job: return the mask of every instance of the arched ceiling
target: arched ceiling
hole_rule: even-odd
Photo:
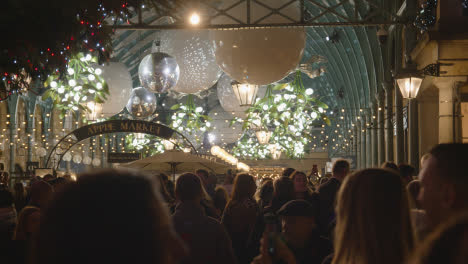
[[[326,73],[319,77],[312,79],[304,75],[304,85],[313,88],[323,101],[329,105],[335,117],[333,125],[327,129],[326,134],[331,138],[338,135],[334,131],[339,127],[340,133],[344,136],[358,116],[362,114],[361,109],[367,111],[374,102],[381,82],[383,65],[381,47],[378,40],[376,26],[357,26],[323,27],[310,27],[306,28],[307,40],[302,62],[307,62],[313,55],[320,55],[327,58]],[[118,30],[113,40],[114,48],[113,59],[124,63],[129,69],[134,81],[134,86],[140,85],[137,74],[139,62],[144,56],[150,52],[154,42],[158,37],[159,30]],[[327,12],[323,15],[323,9],[317,8],[316,4],[305,0],[306,8],[311,17],[319,16],[316,21],[321,23],[344,22],[344,17],[353,17],[355,13],[354,4],[358,12],[356,16],[360,18],[368,15],[373,10],[366,0],[350,0],[346,1],[332,0],[320,0],[321,4],[327,7],[332,7],[343,2],[334,12]],[[161,23],[157,15],[146,10],[143,14],[143,22],[147,24]],[[216,94],[210,96],[210,100],[216,100]],[[381,3],[385,0],[373,1]],[[208,105],[217,105],[213,102]],[[332,41],[326,38],[331,37]]]

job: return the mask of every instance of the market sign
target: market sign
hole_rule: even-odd
[[[112,153],[108,153],[108,163],[125,163],[138,160],[141,159],[141,153],[118,153],[110,152]]]
[[[174,130],[168,127],[161,124],[151,122],[136,120],[110,120],[85,126],[73,131],[73,135],[75,136],[77,141],[80,141],[94,136],[103,134],[124,132],[131,133],[140,133],[149,134],[165,139],[171,139]]]

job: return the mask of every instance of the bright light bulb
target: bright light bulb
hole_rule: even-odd
[[[68,84],[73,87],[76,86],[77,83],[76,80],[72,79],[73,80],[69,80]]]
[[[72,68],[70,68],[67,70],[69,75],[73,75],[74,73],[74,69]]]
[[[96,85],[97,89],[102,89],[103,86],[102,83],[97,83]]]
[[[322,113],[324,112],[323,108],[319,107],[318,110],[321,114]]]
[[[52,81],[50,84],[50,85],[52,88],[56,88],[57,86],[57,82],[56,81]]]
[[[190,23],[193,25],[198,25],[200,22],[200,17],[197,13],[193,13],[190,17]]]
[[[85,58],[86,61],[88,61],[92,59],[92,56],[89,54],[87,54]]]
[[[59,94],[63,94],[65,92],[65,88],[63,86],[59,88],[57,89],[59,90],[57,90]]]
[[[95,70],[95,74],[97,75],[101,75],[102,74],[102,70],[98,68],[96,69]]]
[[[308,89],[307,88],[305,92],[306,94],[307,95],[312,95],[314,93],[313,89],[309,88]]]
[[[194,110],[198,113],[199,113],[203,111],[203,108],[202,107],[198,107]]]
[[[95,80],[95,76],[93,74],[89,74],[88,77],[88,78],[90,81],[94,81]]]
[[[318,116],[316,112],[312,112],[311,115],[312,118],[314,119],[318,118],[316,117]]]

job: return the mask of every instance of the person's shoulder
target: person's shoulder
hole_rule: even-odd
[[[318,193],[320,193],[320,191],[331,189],[333,189],[340,185],[339,181],[334,178],[331,178],[326,182],[322,184],[318,187]]]

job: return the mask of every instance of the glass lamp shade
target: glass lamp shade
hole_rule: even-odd
[[[412,99],[416,98],[419,90],[422,83],[423,79],[419,77],[403,77],[405,78],[401,78],[397,79],[397,83],[399,87],[403,97],[407,99]]]
[[[276,144],[270,144],[268,147],[269,150],[273,159],[276,160],[278,160],[281,156],[282,151],[281,153],[281,151]]]
[[[263,145],[268,143],[273,132],[264,130],[260,130],[255,132],[257,138],[259,142],[259,143]]]
[[[102,117],[102,104],[95,103],[94,101],[91,101],[86,103],[86,107],[91,111],[86,111],[85,114],[87,120],[92,121],[97,121],[97,119]]]
[[[162,142],[165,148],[165,150],[173,150],[175,145],[171,141],[167,140],[163,140]]]
[[[243,84],[236,82],[231,83],[234,92],[240,104],[240,106],[251,106],[255,101],[256,96],[258,91],[258,85],[248,84]]]

